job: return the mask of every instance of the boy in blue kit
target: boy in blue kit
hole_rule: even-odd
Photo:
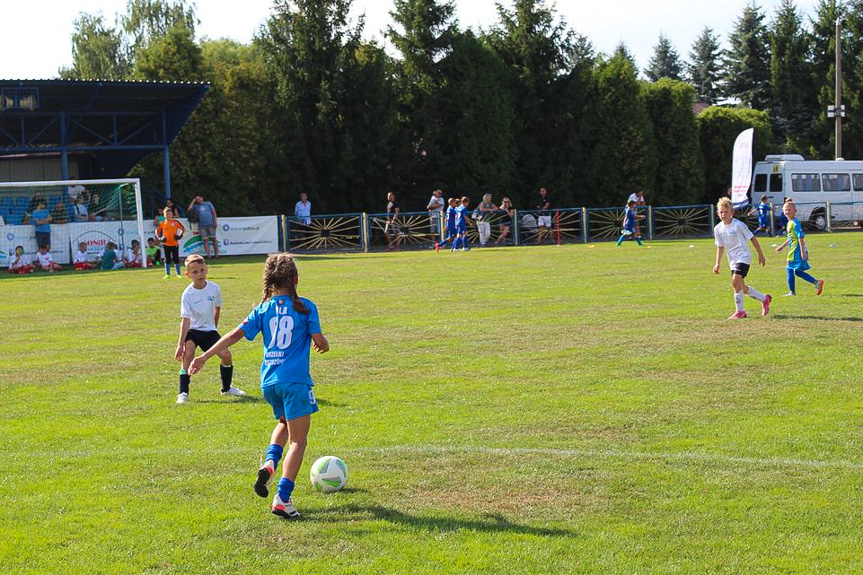
[[[435,250],[439,253],[440,248],[448,242],[452,241],[454,242],[456,235],[456,213],[455,211],[458,205],[458,200],[455,198],[450,198],[448,202],[449,206],[446,211],[446,236],[443,242],[437,243],[435,245]]]
[[[633,236],[638,245],[643,245],[642,240],[636,226],[635,201],[629,199],[625,213],[623,229],[620,237],[617,242],[617,246],[620,246],[625,239],[629,236]]]
[[[190,367],[190,374],[198,373],[209,358],[226,349],[244,337],[252,342],[259,332],[263,335],[264,353],[261,369],[261,386],[264,398],[269,402],[278,421],[272,433],[264,464],[260,469],[253,489],[261,498],[269,495],[268,485],[283,454],[284,445],[289,442],[289,448],[283,464],[282,475],[271,509],[272,513],[285,518],[295,518],[300,516],[293,504],[292,493],[305,451],[312,413],[318,412],[318,408],[312,389],[314,383],[310,375],[309,354],[312,345],[319,354],[329,351],[328,341],[322,333],[317,309],[314,303],[297,295],[298,274],[295,263],[289,255],[283,253],[269,256],[264,268],[262,301],[239,326],[220,339],[214,346],[193,361]]]
[[[789,290],[786,296],[796,296],[795,280],[797,276],[815,286],[816,295],[821,295],[825,282],[813,277],[805,272],[811,267],[808,262],[809,255],[804,238],[805,234],[799,221],[796,217],[796,205],[789,199],[783,204],[783,214],[788,218],[787,231],[787,240],[775,249],[779,254],[785,247],[789,245],[789,253],[787,257],[787,266],[786,271]]]
[[[758,226],[753,234],[756,235],[759,233],[768,233],[770,225],[770,216],[771,208],[768,202],[768,196],[762,195],[760,204],[756,208],[758,216]]]
[[[468,207],[470,202],[469,198],[465,196],[461,198],[461,203],[455,209],[456,240],[453,243],[452,252],[455,252],[460,242],[462,247],[462,251],[469,251],[467,234]]]

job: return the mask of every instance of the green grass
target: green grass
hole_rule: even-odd
[[[712,275],[714,248],[708,240],[635,244],[475,250],[464,254],[421,252],[300,257],[300,294],[317,302],[332,352],[311,358],[319,403],[295,498],[304,518],[293,523],[278,519],[250,487],[274,422],[258,387],[261,341],[234,346],[235,383],[252,396],[246,401],[220,397],[215,362],[193,379],[190,404],[175,405],[177,364],[171,359],[177,338],[179,298],[186,281],[162,282],[159,270],[38,275],[0,280],[0,439],[0,574],[51,574],[470,573],[863,573],[861,490],[863,481],[860,329],[863,325],[863,282],[858,271],[863,234],[811,236],[812,270],[828,284],[819,298],[801,285],[798,298],[776,298],[771,316],[760,318],[756,301],[747,298],[748,320],[725,321],[733,307],[728,270]],[[234,326],[260,300],[261,257],[221,261],[210,269],[225,298],[223,329]],[[308,463],[325,453],[343,457],[352,473],[347,490],[329,496],[316,493],[308,483]],[[785,292],[784,266],[765,239],[768,266],[751,271],[750,284],[776,297]]]

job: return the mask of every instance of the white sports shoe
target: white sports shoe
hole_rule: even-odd
[[[275,469],[273,460],[269,460],[259,468],[256,481],[254,487],[256,494],[265,499],[269,494],[268,485],[274,474]]]
[[[300,513],[296,509],[293,504],[293,499],[291,498],[286,502],[282,501],[276,492],[272,505],[272,513],[286,519],[294,519],[300,517]]]
[[[230,387],[227,391],[221,391],[222,396],[223,395],[242,396],[247,396],[246,392],[234,387]]]
[[[181,404],[188,402],[189,394],[184,392],[183,393],[179,393],[176,400],[176,403]]]

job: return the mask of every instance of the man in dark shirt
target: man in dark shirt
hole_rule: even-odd
[[[545,188],[541,187],[535,204],[537,212],[537,244],[544,243],[546,236],[550,235],[551,229],[551,208],[552,202]]]

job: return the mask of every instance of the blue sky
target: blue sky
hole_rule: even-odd
[[[665,0],[658,2],[639,0],[605,0],[598,2],[559,0],[555,5],[559,14],[577,31],[587,36],[598,51],[610,52],[622,41],[626,43],[642,68],[646,65],[661,33],[670,39],[682,57],[686,57],[694,40],[705,25],[711,26],[723,42],[748,0]],[[0,20],[0,79],[54,78],[58,69],[71,63],[71,37],[74,19],[80,12],[101,13],[113,24],[115,14],[125,11],[126,0],[5,0]],[[213,38],[227,37],[247,43],[269,14],[274,0],[196,0],[199,22],[198,35]],[[498,20],[494,0],[456,0],[457,15],[462,27],[488,28]],[[353,0],[354,14],[366,13],[366,36],[382,39],[382,31],[390,22],[391,0]],[[813,15],[817,0],[798,0],[797,6],[806,15]],[[760,3],[770,19],[779,0],[769,0]],[[504,6],[510,6],[509,0],[503,0]]]

